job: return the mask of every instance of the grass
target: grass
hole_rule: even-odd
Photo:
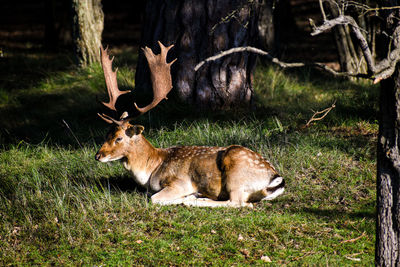
[[[0,265],[180,265],[264,265],[267,255],[271,266],[301,266],[318,265],[341,266],[357,265],[366,266],[374,264],[375,220],[375,145],[377,132],[376,113],[377,88],[328,78],[309,70],[287,72],[271,67],[258,67],[255,78],[256,106],[254,113],[236,113],[234,118],[228,114],[176,114],[164,103],[138,121],[146,127],[145,134],[154,145],[161,147],[176,145],[218,145],[241,144],[261,153],[273,163],[287,182],[286,193],[274,201],[258,203],[254,209],[214,208],[201,208],[177,206],[161,207],[150,203],[146,193],[137,187],[120,163],[104,164],[95,162],[94,155],[108,129],[95,115],[101,108],[96,99],[104,99],[103,77],[99,66],[78,70],[70,66],[68,54],[59,58],[34,53],[22,57],[18,54],[8,54],[0,65],[8,65],[13,75],[3,75],[0,92],[0,129]],[[133,88],[134,72],[130,67],[135,58],[121,62],[119,74],[120,88]],[[323,120],[306,129],[301,127],[313,114],[312,110],[321,110],[331,105],[336,100],[336,108]]]

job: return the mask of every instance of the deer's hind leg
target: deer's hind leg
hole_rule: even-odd
[[[224,178],[226,182],[226,189],[229,194],[231,202],[243,204],[242,203],[258,202],[266,196],[261,192],[268,187],[270,181],[269,177],[275,173],[275,170],[268,168],[264,165],[263,158],[254,152],[245,148],[238,146],[231,146],[226,152],[222,159],[222,165]]]

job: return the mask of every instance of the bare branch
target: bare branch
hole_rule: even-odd
[[[265,56],[270,59],[273,63],[277,64],[281,67],[283,68],[304,67],[306,63],[290,63],[282,62],[278,59],[272,56],[267,52],[263,50],[254,47],[248,46],[246,47],[239,47],[228,49],[230,50],[223,51],[214,56],[208,58],[202,61],[195,66],[194,70],[197,71],[206,63],[218,60],[218,59],[233,53],[244,52],[250,52]]]
[[[372,79],[377,83],[389,77],[394,73],[396,65],[400,60],[400,25],[395,30],[393,35],[394,41],[394,49],[388,54],[387,58],[375,64],[372,54],[367,41],[361,31],[361,29],[353,18],[349,16],[340,15],[333,19],[324,21],[322,25],[316,27],[310,19],[310,21],[313,31],[310,35],[314,36],[323,33],[338,25],[350,25],[351,29],[358,41],[367,65],[368,73],[361,73],[339,72],[329,67],[322,63],[314,62],[309,63],[303,62],[295,62],[289,63],[280,61],[278,58],[274,57],[267,52],[257,48],[248,46],[246,47],[238,47],[223,51],[202,61],[195,66],[194,70],[197,71],[205,64],[219,59],[232,53],[245,52],[255,53],[266,57],[274,63],[283,68],[313,67],[331,74],[335,76],[342,76]]]
[[[262,55],[272,57],[266,52],[260,49],[252,47],[236,47],[219,53],[214,56],[208,58],[202,61],[195,66],[194,70],[197,71],[206,63],[211,62],[209,61],[214,61],[220,58],[233,53],[242,52],[251,52]]]
[[[368,43],[361,31],[355,20],[350,16],[341,15],[333,19],[325,21],[321,26],[315,27],[313,32],[310,34],[313,36],[317,35],[326,31],[338,25],[345,25],[349,24],[355,36],[359,42],[360,47],[362,51],[368,67],[370,74],[375,73],[376,70],[372,54],[368,45]]]
[[[379,62],[376,66],[376,73],[374,81],[374,83],[378,83],[380,81],[389,77],[394,73],[396,66],[396,65],[400,60],[400,26],[397,26],[392,36],[394,40],[393,44],[395,49],[390,52],[387,57]]]
[[[372,7],[366,4],[361,3],[356,1],[347,1],[347,3],[349,6],[353,6],[359,9],[363,10],[363,12],[359,15],[363,16],[370,12],[376,11],[387,10],[391,10],[400,9],[400,6],[388,6],[376,7]]]
[[[386,58],[375,64],[372,54],[367,41],[362,33],[360,28],[356,22],[352,17],[340,15],[334,19],[328,20],[321,25],[317,27],[313,26],[313,31],[310,35],[314,36],[326,31],[338,25],[350,25],[352,30],[359,43],[359,45],[362,51],[367,64],[368,72],[368,76],[374,79],[374,83],[377,83],[384,79],[386,79],[391,76],[394,72],[397,64],[400,60],[400,26],[397,26],[392,36],[394,40],[394,50],[391,51]]]
[[[282,68],[295,68],[304,67],[308,66],[309,67],[313,67],[322,70],[331,74],[335,76],[348,76],[355,77],[368,78],[368,74],[363,74],[355,73],[357,74],[346,72],[338,72],[333,69],[322,63],[316,62],[309,63],[301,62],[294,62],[290,63],[281,61],[278,58],[274,57],[267,52],[263,50],[254,47],[248,46],[246,47],[239,47],[228,49],[230,50],[223,51],[214,56],[208,58],[202,61],[195,66],[194,70],[197,71],[205,64],[210,62],[215,61],[223,57],[233,53],[244,52],[250,52],[258,54],[266,57],[274,63],[278,65]]]

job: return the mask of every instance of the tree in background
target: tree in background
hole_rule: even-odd
[[[271,53],[275,54],[275,52],[278,48],[279,39],[277,35],[279,32],[275,24],[276,18],[274,15],[275,13],[275,4],[276,4],[274,0],[265,0],[260,2],[260,11],[258,25],[258,35],[260,47],[265,50]]]
[[[177,1],[149,0],[147,3],[142,34],[141,47],[147,46],[155,50],[159,49],[157,43],[158,39],[166,45],[175,44],[175,48],[171,50],[170,58],[178,58],[172,69],[174,91],[182,102],[195,106],[200,109],[222,109],[240,106],[249,106],[253,98],[252,78],[257,56],[247,53],[235,54],[209,64],[197,72],[193,69],[197,63],[216,53],[233,47],[253,45],[257,42],[258,1],[242,0],[230,0],[214,1],[210,0],[196,1],[187,0]],[[152,92],[147,64],[142,53],[139,56],[136,72],[136,90],[143,93]]]
[[[77,64],[83,67],[87,66],[95,62],[100,62],[99,48],[101,45],[101,38],[104,25],[104,15],[102,9],[101,0],[72,0],[72,27],[74,50]]]
[[[283,39],[283,31],[287,31],[296,27],[295,23],[291,9],[290,0],[260,0],[258,27],[258,31],[259,47],[274,56],[280,57],[286,45],[285,41]]]
[[[323,11],[323,17],[325,20],[335,18],[344,14],[352,16],[361,30],[361,34],[363,34],[371,50],[371,54],[374,59],[376,56],[376,34],[379,28],[379,21],[376,16],[371,16],[370,12],[365,12],[365,8],[369,8],[371,6],[376,6],[375,1],[365,1],[361,2],[353,1],[335,1],[332,0],[323,2],[326,11],[326,16]],[[357,39],[353,35],[349,25],[337,25],[333,30],[334,39],[336,44],[341,71],[353,73],[359,73],[366,72],[368,68],[365,60],[363,56],[363,52],[361,48],[357,43]]]
[[[45,0],[45,15],[46,13],[45,20],[45,39],[44,41],[46,48],[50,49],[54,49],[56,47],[58,39],[57,36],[57,32],[55,20],[55,1],[53,0]]]
[[[395,69],[394,73],[387,79],[381,82],[380,101],[379,130],[377,156],[377,208],[376,261],[377,266],[400,266],[400,150],[400,67],[398,63],[400,55],[400,0],[385,0],[384,3],[386,7],[396,7],[396,9],[381,10],[385,23],[385,32],[391,37],[386,39],[387,46],[386,51],[389,56],[387,59],[392,61],[388,69]]]
[[[69,45],[72,43],[71,30],[71,23],[70,15],[71,3],[68,1],[44,0],[45,14],[45,18],[44,25],[45,23],[44,44],[46,49],[55,50],[59,49],[61,45],[62,46]]]

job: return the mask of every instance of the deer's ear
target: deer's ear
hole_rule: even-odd
[[[132,137],[135,135],[138,135],[142,133],[144,129],[144,127],[140,125],[134,125],[132,126],[131,126],[125,130],[125,134],[129,137],[131,138]]]

